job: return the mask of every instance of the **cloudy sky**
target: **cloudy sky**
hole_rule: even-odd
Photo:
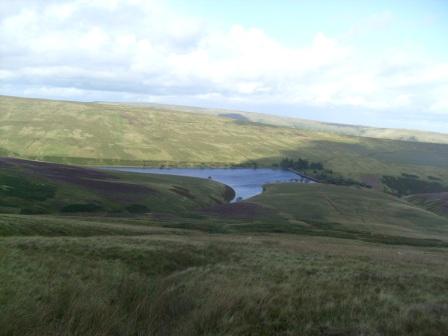
[[[349,1],[261,0],[145,0],[57,0],[1,0],[0,5],[0,94],[88,101],[140,101],[242,109],[335,122],[391,127],[414,128],[448,132],[448,0]]]

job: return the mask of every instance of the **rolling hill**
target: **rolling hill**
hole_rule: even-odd
[[[189,106],[148,103],[133,103],[125,104],[121,103],[116,105],[148,107],[163,111],[178,111],[194,113],[200,113],[221,116],[233,119],[253,122],[276,126],[291,127],[304,130],[308,130],[320,132],[327,132],[362,137],[420,142],[439,143],[448,144],[448,134],[435,132],[424,131],[404,129],[382,128],[357,125],[342,124],[316,121],[292,117],[277,116],[263,113],[230,110],[226,109],[218,109],[194,107]],[[111,104],[104,101],[102,104]]]
[[[382,177],[386,175],[399,176],[403,173],[419,176],[424,182],[432,178],[439,179],[443,183],[448,184],[448,145],[444,144],[378,139],[340,134],[325,129],[311,130],[306,127],[300,128],[243,120],[205,113],[195,113],[178,110],[132,105],[86,103],[28,99],[2,96],[0,100],[0,155],[57,162],[88,165],[209,166],[251,165],[272,166],[285,157],[299,157],[322,162],[328,168],[345,176],[363,180],[382,190]]]
[[[388,236],[433,239],[442,239],[448,242],[448,220],[431,212],[427,211],[404,200],[376,191],[359,188],[319,184],[274,184],[265,186],[265,192],[247,201],[260,205],[277,213],[291,224],[302,226],[304,230],[314,230],[323,234],[330,234],[346,233],[354,235],[361,234],[361,238],[372,237],[384,237]]]
[[[448,217],[448,192],[441,192],[439,193],[424,193],[411,195],[406,197],[407,201],[435,213],[443,216]]]
[[[196,209],[229,201],[234,195],[233,191],[228,187],[213,181],[188,177],[138,174],[89,169],[81,167],[0,157],[0,213],[43,214],[61,213],[65,214],[88,213],[102,213],[116,215],[124,214],[133,215],[151,212],[158,212],[184,214]]]
[[[235,193],[228,187],[212,180],[168,175],[129,173],[10,158],[0,158],[0,213],[33,215],[106,216],[155,218],[159,225],[175,229],[192,228],[207,232],[235,233],[248,232],[277,232],[336,237],[384,242],[390,241],[411,244],[438,244],[442,241],[448,242],[448,220],[415,204],[418,196],[407,197],[411,202],[384,193],[363,188],[320,184],[285,183],[266,185],[262,194],[242,202],[228,204]],[[49,227],[59,227],[59,233],[70,232],[77,223],[45,218],[36,220],[37,224],[28,229],[33,233],[39,226],[44,234]],[[5,221],[0,226],[0,231],[13,233],[15,228],[22,232],[28,232],[20,217],[8,217],[14,224],[7,225]]]
[[[446,266],[448,255],[448,220],[396,197],[360,188],[326,185],[277,184],[267,185],[265,193],[243,202],[226,204],[226,187],[213,181],[171,176],[128,174],[50,163],[3,158],[0,162],[0,202],[8,202],[12,212],[35,205],[54,212],[49,214],[0,214],[0,335],[38,336],[43,335],[257,335],[374,335],[397,336],[443,335],[448,327],[448,272]],[[116,212],[63,212],[60,207],[98,202]],[[157,216],[131,211],[127,206],[139,204],[160,212]]]

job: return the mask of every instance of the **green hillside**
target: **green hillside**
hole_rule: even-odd
[[[436,143],[448,144],[448,134],[442,133],[415,130],[371,127],[356,125],[341,124],[316,121],[291,117],[283,117],[260,113],[220,109],[204,108],[176,105],[141,103],[136,103],[132,104],[113,104],[116,105],[122,105],[148,107],[164,111],[177,111],[208,114],[222,116],[238,120],[243,120],[277,126],[298,128],[298,129],[322,132],[328,132],[353,136],[395,140]],[[107,105],[112,103],[103,103]]]
[[[166,230],[153,234],[130,236],[114,236],[98,233],[96,222],[91,222],[91,237],[23,237],[19,236],[0,239],[0,298],[2,305],[0,312],[0,335],[38,336],[43,335],[165,335],[305,335],[372,335],[398,336],[443,335],[448,327],[446,311],[448,274],[446,267],[447,250],[357,242],[342,239],[277,235],[234,236],[229,235],[177,234]],[[130,226],[127,234],[136,232]]]
[[[53,209],[56,213],[41,215],[0,214],[0,336],[81,335],[164,335],[255,335],[374,335],[397,336],[443,335],[448,328],[448,272],[446,266],[448,255],[448,220],[395,197],[371,190],[327,185],[274,184],[267,186],[263,194],[243,202],[227,204],[223,185],[210,181],[183,177],[113,173],[71,166],[5,158],[0,160],[0,201],[14,202],[16,208],[24,208],[33,197],[33,204]],[[86,213],[64,213],[57,207],[87,201],[95,201],[114,208],[118,212]],[[128,208],[131,201],[151,207],[151,213],[132,213]],[[164,208],[156,199],[164,199]]]
[[[3,305],[0,313],[1,335],[131,335],[140,334],[163,335],[264,335],[332,335],[336,334],[399,335],[443,334],[448,326],[445,307],[448,275],[445,268],[447,253],[445,249],[413,248],[361,243],[328,238],[275,236],[205,236],[196,234],[178,235],[165,231],[155,235],[127,237],[98,235],[89,237],[13,237],[0,240],[0,297]]]
[[[61,213],[69,214],[80,213],[103,213],[116,214],[125,213],[129,215],[153,212],[164,212],[180,214],[184,214],[191,210],[225,202],[233,197],[233,190],[217,182],[195,178],[175,176],[137,174],[95,170],[80,167],[0,157],[0,212],[7,213],[38,214]]]
[[[68,102],[5,97],[0,97],[0,152],[4,155],[58,162],[79,164],[164,165],[187,166],[222,166],[240,164],[257,164],[262,167],[277,164],[283,157],[300,157],[324,163],[326,167],[346,176],[364,180],[375,186],[380,185],[383,175],[399,176],[403,173],[417,175],[423,180],[428,181],[430,176],[448,182],[448,145],[357,137],[325,132],[264,124],[201,113],[187,113],[182,111],[164,110],[155,107]]]
[[[434,239],[440,239],[448,241],[448,220],[423,209],[401,199],[379,192],[357,188],[320,184],[273,184],[265,187],[265,192],[247,201],[270,209],[281,216],[292,225],[296,225],[305,231],[309,230],[319,234],[360,234],[360,238],[373,237],[399,237]]]
[[[409,202],[422,207],[430,211],[443,216],[448,217],[448,192],[441,192],[439,193],[427,193],[411,195],[406,197],[406,200]]]

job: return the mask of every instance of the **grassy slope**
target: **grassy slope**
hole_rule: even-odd
[[[117,213],[142,212],[158,212],[185,213],[194,209],[205,207],[225,201],[227,188],[223,185],[212,181],[187,177],[183,177],[160,175],[150,175],[102,171],[58,164],[53,164],[6,158],[0,158],[0,212],[19,213],[17,212],[39,213],[80,212],[87,211]],[[80,211],[75,210],[81,206]],[[94,209],[88,209],[93,205]]]
[[[269,125],[280,126],[293,127],[298,129],[322,132],[329,132],[353,136],[367,137],[383,139],[424,142],[448,144],[448,134],[414,130],[401,129],[379,128],[355,125],[351,125],[321,122],[304,119],[288,117],[283,117],[260,113],[218,109],[202,108],[186,106],[158,104],[137,104],[127,104],[133,106],[145,106],[160,110],[166,110],[226,116]],[[116,105],[126,105],[124,104],[113,104]]]
[[[0,97],[0,149],[6,155],[43,159],[51,161],[89,164],[101,164],[158,165],[162,164],[183,165],[212,165],[221,166],[256,161],[261,165],[271,165],[286,156],[300,157],[324,162],[327,167],[344,174],[357,178],[362,177],[375,184],[379,175],[398,175],[402,173],[416,174],[425,179],[430,175],[448,182],[448,145],[397,141],[357,137],[238,121],[213,115],[178,112],[145,107],[64,102],[5,97]]]
[[[440,215],[448,217],[448,192],[442,192],[440,193],[432,193],[418,194],[407,196],[406,199],[409,202]]]
[[[448,252],[447,248],[396,246],[342,239],[279,235],[212,235],[163,229],[150,233],[136,232],[133,225],[122,235],[116,235],[116,224],[90,222],[82,236],[57,236],[59,230],[55,224],[52,232],[32,237],[0,237],[0,335],[171,335],[362,335],[441,335],[448,329],[448,273],[446,267]],[[34,221],[33,216],[27,216],[22,221]],[[110,234],[104,231],[110,225]],[[127,223],[121,226],[126,231]]]
[[[168,176],[148,176],[132,174],[119,175],[109,181],[116,187],[118,182],[136,183],[156,189],[169,200],[171,209],[190,209],[164,216],[118,217],[74,217],[0,214],[0,335],[36,336],[41,335],[242,335],[442,335],[448,328],[448,247],[435,241],[433,237],[446,241],[448,221],[391,196],[361,189],[319,185],[268,185],[265,193],[246,202],[213,206],[207,211],[189,212],[199,207],[197,203],[188,203],[177,193],[168,192],[174,180],[206,203],[210,192],[224,193],[224,186],[208,181]],[[46,164],[43,171],[37,163],[3,158],[0,174],[20,174],[40,185],[43,173],[48,182],[62,189],[67,187],[60,182],[61,177],[80,175],[80,168]],[[97,172],[83,169],[84,176]],[[119,206],[125,199],[114,199]],[[75,200],[79,194],[70,189]],[[13,170],[4,163],[14,164]],[[268,232],[283,231],[281,235]]]
[[[304,230],[311,230],[319,234],[359,234],[364,239],[379,239],[387,237],[399,237],[448,240],[448,220],[405,201],[376,191],[347,187],[318,184],[275,184],[266,186],[266,192],[248,201],[257,204],[270,208],[288,221],[292,225],[296,225]]]

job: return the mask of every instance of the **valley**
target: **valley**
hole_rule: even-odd
[[[249,121],[242,121],[205,113],[196,113],[134,105],[87,103],[30,99],[1,96],[0,101],[2,112],[0,116],[0,155],[70,164],[99,166],[172,167],[262,167],[271,168],[285,158],[302,158],[323,163],[326,167],[343,176],[355,179],[383,189],[382,176],[399,176],[403,173],[417,176],[424,181],[433,182],[432,178],[448,181],[448,145],[443,143],[413,142],[346,135],[333,132],[297,128]]]
[[[169,108],[68,102],[2,97],[0,116],[0,304],[0,335],[317,335],[442,335],[448,328],[448,218],[445,211],[448,182],[447,144],[372,138],[229,118],[209,113],[174,111]],[[321,179],[318,183],[286,183],[301,177],[293,171]]]

